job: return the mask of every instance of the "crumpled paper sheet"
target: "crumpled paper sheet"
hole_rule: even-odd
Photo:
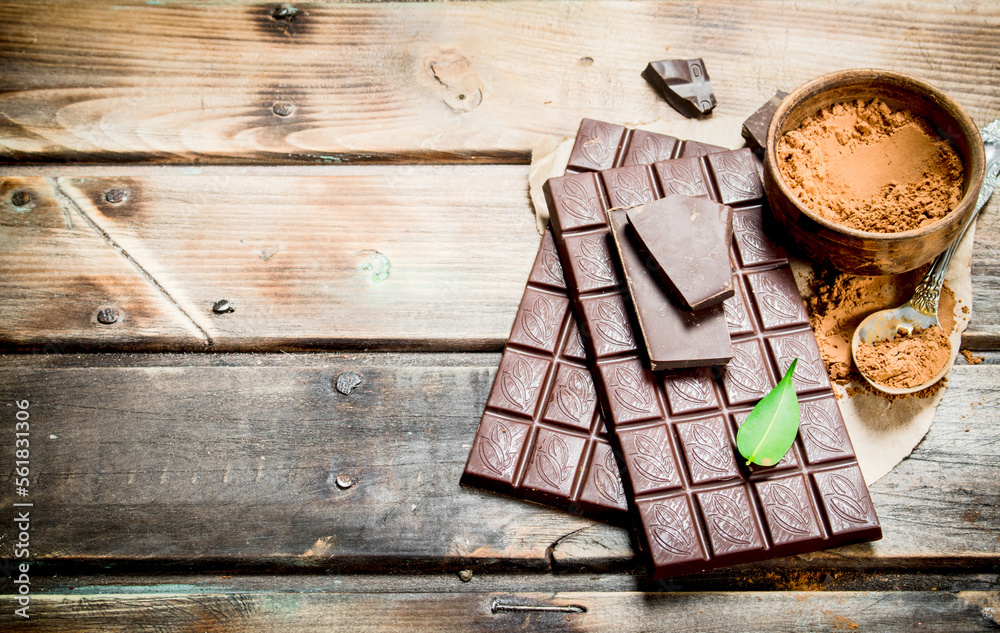
[[[889,472],[912,452],[929,430],[936,410],[944,395],[945,387],[926,397],[910,396],[892,399],[875,394],[848,390],[848,386],[834,385],[834,389],[866,483],[870,485]],[[656,121],[624,121],[619,123],[627,126],[731,148],[739,148],[746,145],[740,133],[743,119],[730,116],[713,115],[706,120]],[[542,189],[547,178],[562,175],[574,142],[573,138],[543,136],[533,144],[531,165],[529,173],[529,193],[534,208],[539,234],[545,230],[549,217]],[[971,254],[975,228],[968,232],[953,259],[946,277],[946,282],[955,295],[955,327],[950,335],[953,363],[958,354],[962,335],[969,321],[972,304],[971,277]],[[792,258],[792,265],[800,291],[805,296],[811,269],[810,263]]]

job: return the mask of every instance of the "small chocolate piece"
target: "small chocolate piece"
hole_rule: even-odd
[[[621,283],[608,282],[583,286],[571,274],[566,278],[570,297],[580,321],[597,395],[611,432],[611,442],[624,467],[622,474],[641,554],[648,558],[655,579],[808,552],[882,537],[879,522],[856,459],[788,261],[763,230],[763,190],[750,149],[711,154],[682,169],[659,169],[664,163],[654,165],[657,199],[667,188],[706,189],[710,200],[733,207],[733,241],[730,256],[736,293],[723,304],[733,348],[733,359],[723,367],[675,370],[653,373],[645,365],[624,315]],[[798,361],[793,381],[801,406],[800,431],[789,453],[773,468],[747,467],[736,451],[735,437],[741,423],[797,357]],[[559,196],[559,178],[549,180],[550,206],[556,242],[567,270],[582,269],[584,258],[600,255],[596,247],[607,236],[611,227],[593,221],[569,223],[570,210],[610,208],[610,188],[583,202]],[[588,251],[577,246],[583,241],[594,246]],[[596,183],[604,174],[586,174]]]
[[[716,305],[733,296],[734,292],[729,254],[732,241],[732,208],[708,200],[675,194],[643,206],[627,210],[627,216],[634,236],[663,284],[686,309],[698,311]]]
[[[696,312],[685,309],[673,301],[664,286],[658,282],[655,272],[649,269],[646,259],[626,235],[628,210],[615,209],[608,212],[612,235],[621,265],[649,366],[655,371],[669,369],[723,364],[731,359],[733,354],[724,310],[721,305]],[[728,270],[728,250],[724,262]],[[679,247],[675,246],[675,250],[687,250],[683,247]]]
[[[653,88],[673,107],[686,117],[694,118],[708,114],[713,110],[717,103],[703,60],[699,58],[690,60],[663,60],[649,63],[642,75]]]
[[[768,128],[775,112],[784,98],[789,94],[779,90],[743,123],[741,133],[750,148],[756,152],[762,152],[766,144]]]

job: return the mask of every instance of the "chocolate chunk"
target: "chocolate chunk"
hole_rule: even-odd
[[[787,260],[763,229],[764,200],[758,173],[750,149],[712,154],[670,169],[654,167],[649,178],[695,189],[704,186],[711,200],[733,206],[733,243],[730,251],[735,295],[722,303],[732,343],[733,358],[722,367],[649,371],[623,315],[623,286],[604,283],[587,290],[568,280],[569,295],[583,332],[597,397],[609,428],[611,443],[624,465],[622,477],[641,552],[649,561],[654,579],[803,553],[881,537],[881,530]],[[793,383],[801,403],[801,429],[789,453],[776,466],[748,468],[736,450],[735,435],[755,404],[773,387],[795,358],[799,359]],[[553,194],[560,179],[551,180],[548,187],[556,245],[568,269],[583,251],[568,246],[583,239],[597,244],[612,228],[590,223],[584,228],[571,228],[568,199]],[[599,190],[603,199],[591,201],[591,208],[611,207],[608,190]]]
[[[773,97],[764,104],[743,123],[741,133],[747,144],[752,150],[762,152],[766,144],[768,128],[775,112],[784,98],[789,93],[778,90]]]
[[[690,310],[700,310],[713,306],[734,295],[731,266],[729,256],[732,240],[732,208],[708,200],[679,195],[672,195],[658,201],[629,210],[627,216],[632,230],[643,252],[647,255],[662,283],[684,307]]]
[[[628,210],[616,209],[609,212],[610,228],[626,282],[628,292],[639,329],[640,337],[650,367],[655,371],[666,369],[723,364],[733,356],[724,310],[721,305],[695,312],[688,310],[673,302],[667,290],[647,264],[647,260],[626,234]],[[727,269],[729,256],[727,250],[724,254]]]
[[[713,110],[717,103],[703,60],[699,58],[690,60],[663,60],[649,63],[642,75],[647,81],[669,104],[686,117],[694,118],[708,114]]]

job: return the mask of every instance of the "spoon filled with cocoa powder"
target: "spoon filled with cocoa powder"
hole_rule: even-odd
[[[1000,168],[1000,119],[982,129],[986,160],[985,177],[976,205],[955,241],[935,259],[929,270],[917,286],[911,299],[897,308],[875,312],[863,320],[856,330],[852,339],[852,356],[859,371],[873,387],[887,393],[897,395],[914,393],[937,383],[949,369],[951,358],[951,347],[948,335],[938,324],[938,304],[945,275],[952,257],[962,239],[993,192]]]

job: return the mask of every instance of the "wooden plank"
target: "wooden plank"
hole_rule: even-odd
[[[134,261],[123,255],[76,211],[54,178],[34,177],[25,178],[9,177],[0,179],[0,320],[3,324],[2,344],[46,352],[75,350],[130,349],[152,346],[195,350],[203,348],[206,342],[205,334],[162,288],[151,282],[146,272]],[[101,310],[115,310],[115,321],[106,324],[97,321]]]
[[[100,567],[182,569],[198,564],[219,568],[375,570],[422,569],[637,569],[625,530],[457,485],[499,359],[496,354],[310,355],[7,356],[0,366],[0,392],[31,401],[32,443],[33,559],[52,574]],[[886,534],[882,541],[742,568],[739,574],[793,569],[959,569],[966,573],[995,570],[1000,560],[1000,432],[992,414],[1000,399],[1000,365],[957,366],[932,430],[913,455],[871,490]],[[332,385],[345,370],[359,374],[363,382],[348,396]],[[335,484],[338,475],[350,475],[357,483],[345,490]],[[0,507],[11,507],[14,489],[0,491]],[[10,452],[0,455],[0,469],[12,469]],[[11,525],[0,522],[0,538],[12,539]]]
[[[399,160],[526,162],[531,144],[539,134],[571,134],[582,116],[636,122],[660,117],[680,119],[639,77],[647,62],[668,57],[704,57],[724,115],[748,116],[779,87],[788,90],[822,73],[849,67],[887,68],[916,75],[945,89],[982,124],[1000,116],[999,5],[987,2],[884,2],[855,4],[846,12],[840,2],[584,2],[301,4],[293,15],[275,19],[273,2],[148,2],[128,0],[110,5],[86,2],[21,2],[0,5],[0,152],[4,161],[309,162]]]
[[[0,242],[0,319],[11,326],[0,334],[0,345],[9,349],[72,349],[260,351],[337,348],[444,351],[499,351],[506,340],[538,242],[525,189],[527,170],[524,166],[368,166],[319,167],[18,167],[0,181],[0,218],[12,238]],[[972,271],[974,315],[962,345],[973,350],[1000,349],[1000,300],[1000,195],[978,220]],[[93,318],[99,305],[115,305],[129,316],[111,328],[98,328]],[[11,200],[19,190],[31,194],[31,208],[16,207]],[[115,187],[127,192],[123,203],[109,204],[105,194]],[[212,305],[225,297],[236,311],[214,315]]]
[[[18,237],[0,246],[0,282],[13,291],[0,295],[0,316],[15,326],[0,335],[0,343],[14,349],[49,345],[102,346],[146,350],[199,349],[251,351],[332,348],[379,349],[500,350],[505,343],[539,240],[526,194],[526,167],[368,166],[327,169],[322,176],[277,174],[216,168],[204,173],[179,168],[133,176],[1,180],[0,216],[9,219]],[[96,337],[94,324],[77,314],[81,307],[94,312],[93,287],[76,281],[83,268],[97,271],[110,260],[119,268],[141,271],[119,301],[129,314],[156,310],[169,295],[171,311],[201,336],[178,339],[169,320],[156,330],[148,320],[130,319]],[[39,203],[34,211],[18,212],[11,203],[11,192],[24,185]],[[229,300],[233,312],[216,314],[212,306],[221,299]],[[110,190],[123,191],[124,201],[113,203],[106,199]],[[53,307],[51,292],[58,292],[63,301]],[[75,230],[68,233],[63,224],[72,219]],[[39,254],[26,265],[24,254]]]
[[[633,592],[441,593],[209,594],[181,595],[133,594],[77,597],[35,596],[30,607],[31,619],[16,623],[25,631],[76,632],[118,630],[163,633],[175,631],[252,631],[261,633],[294,631],[450,631],[612,631],[783,631],[796,632],[831,631],[940,632],[997,630],[997,596],[983,592],[927,592],[877,592],[649,593]],[[6,620],[17,606],[13,596],[2,596],[0,604]]]

